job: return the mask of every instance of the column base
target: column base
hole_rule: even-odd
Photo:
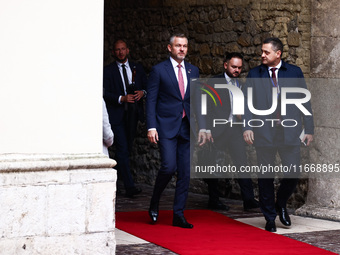
[[[295,211],[295,214],[301,216],[311,217],[316,218],[323,219],[327,220],[340,221],[340,208],[318,207],[320,206],[312,205],[304,205]]]

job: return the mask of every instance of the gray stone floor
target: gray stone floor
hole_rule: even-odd
[[[277,227],[278,233],[293,239],[297,240],[340,254],[340,222],[327,221],[297,216],[294,216],[294,211],[290,210],[292,217],[293,225],[290,229],[284,228],[277,221]],[[117,241],[116,254],[127,254],[131,255],[138,254],[177,254],[175,253],[156,245],[134,237],[126,233],[122,235],[123,231],[117,231],[116,235],[118,240]],[[243,212],[242,201],[220,198],[224,203],[232,208],[228,211],[216,211],[229,217],[260,228],[264,228],[265,222],[261,212],[257,210],[250,212]],[[148,210],[149,203],[152,192],[152,187],[147,185],[138,185],[144,190],[141,194],[132,199],[126,197],[118,191],[116,206],[116,211]],[[208,195],[189,193],[186,209],[207,209]],[[160,206],[160,210],[167,210],[172,209],[174,189],[166,189],[163,194]],[[120,191],[122,188],[121,183],[117,183]]]

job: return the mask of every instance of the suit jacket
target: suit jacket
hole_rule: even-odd
[[[114,62],[104,67],[103,79],[104,93],[104,97],[106,104],[108,112],[111,125],[115,125],[121,123],[123,120],[125,112],[125,103],[119,104],[118,102],[119,96],[125,96],[123,81],[116,62]],[[140,64],[129,61],[129,65],[131,69],[136,66],[136,71],[135,82],[136,90],[141,90],[146,89],[147,78],[145,72],[143,68]],[[144,115],[143,100],[141,99],[137,104],[138,112],[138,116],[139,120],[144,121]]]
[[[244,118],[246,122],[246,125],[249,119],[261,119],[265,124],[261,127],[250,127],[248,124],[243,130],[253,130],[254,134],[254,146],[272,146],[275,133],[275,123],[273,128],[272,123],[264,120],[267,119],[276,119],[275,112],[269,116],[261,116],[253,114],[250,112],[247,106],[247,89],[252,86],[253,92],[253,105],[256,110],[266,110],[271,108],[272,104],[272,91],[273,85],[268,71],[268,67],[263,64],[250,70],[247,77],[246,85],[244,89],[245,95],[245,113]],[[299,137],[302,130],[302,124],[304,124],[305,132],[307,134],[314,134],[313,116],[304,115],[295,105],[289,104],[287,106],[287,114],[282,116],[282,120],[289,119],[295,120],[298,124],[294,127],[284,127],[284,145],[300,145],[300,141]],[[306,85],[303,74],[300,68],[283,61],[278,73],[278,83],[281,90],[284,87],[292,87],[307,88]],[[304,95],[300,93],[288,93],[286,98],[293,99],[303,98]],[[302,104],[311,114],[312,112],[310,100],[309,102]],[[294,123],[290,122],[286,124],[292,126]]]
[[[207,118],[209,122],[208,124],[209,128],[212,132],[214,138],[224,135],[229,131],[230,127],[229,123],[227,124],[219,124],[214,127],[213,126],[213,119],[224,119],[228,120],[229,116],[231,112],[231,103],[230,99],[229,90],[227,89],[222,89],[217,90],[222,102],[222,106],[218,104],[216,107],[213,102],[213,101],[208,99],[208,108],[207,112],[208,112]],[[209,81],[208,84],[213,87],[215,83],[224,84],[227,82],[225,77],[225,73],[224,73],[214,77],[210,84]],[[232,126],[236,128],[240,127],[241,126],[236,124]],[[239,78],[237,81],[240,82]],[[241,86],[242,88],[242,84],[240,84]],[[240,122],[242,121],[237,121]]]
[[[148,81],[147,90],[148,94],[146,102],[147,129],[156,128],[159,136],[159,138],[173,138],[178,134],[182,121],[183,107],[189,120],[190,120],[190,78],[199,78],[199,71],[197,67],[185,61],[184,62],[188,83],[184,98],[182,99],[174,69],[170,60],[169,59],[156,65],[151,70]]]

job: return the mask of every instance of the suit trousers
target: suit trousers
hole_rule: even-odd
[[[284,175],[280,182],[280,186],[277,192],[276,199],[276,203],[275,200],[274,177],[274,173],[269,173],[258,178],[260,207],[263,214],[267,221],[274,221],[277,215],[275,207],[275,202],[279,207],[286,207],[287,201],[294,191],[298,182],[298,173],[293,171],[293,169],[297,169],[300,164],[300,146],[289,146],[283,145],[283,128],[277,128],[276,137],[274,143],[275,146],[265,147],[256,147],[257,158],[259,166],[275,166],[275,158],[277,153],[279,153],[283,167],[291,168],[291,172],[284,173]]]
[[[124,183],[125,190],[128,190],[134,188],[134,182],[131,173],[130,169],[129,154],[129,146],[127,130],[126,124],[123,120],[123,122],[117,125],[112,125],[111,127],[115,136],[114,139],[114,143],[116,147],[116,151],[115,158],[117,162],[117,170]]]
[[[190,128],[188,118],[184,117],[181,124],[180,130],[177,136],[173,138],[159,138],[159,146],[161,158],[161,166],[156,179],[153,193],[151,201],[151,204],[159,203],[161,195],[174,174],[176,173],[176,185],[173,211],[174,215],[183,216],[183,213],[187,199],[190,180]]]
[[[251,178],[249,173],[239,173],[240,167],[248,165],[245,143],[244,141],[241,127],[237,126],[229,127],[228,125],[226,132],[222,133],[219,137],[214,137],[214,142],[216,150],[226,151],[230,154],[233,164],[236,168],[238,172],[238,181],[240,186],[242,199],[245,203],[253,199],[254,199],[254,194],[252,182]],[[209,188],[209,196],[212,201],[216,200],[215,194],[219,194],[213,189],[217,189],[217,178],[215,182],[211,180],[208,182]]]

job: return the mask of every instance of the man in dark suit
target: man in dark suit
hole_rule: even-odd
[[[207,139],[213,143],[215,148],[220,151],[228,151],[236,168],[238,173],[238,180],[240,187],[244,210],[248,210],[259,207],[258,202],[254,198],[254,192],[251,177],[246,173],[240,173],[240,167],[248,165],[245,144],[243,137],[242,126],[238,125],[230,125],[231,122],[241,122],[241,115],[232,115],[232,102],[233,98],[232,93],[228,90],[219,93],[224,107],[215,107],[210,104],[209,116],[219,119],[228,119],[229,123],[212,127],[213,120],[209,120],[211,135],[208,130]],[[242,54],[235,52],[227,53],[224,63],[225,72],[214,78],[221,83],[226,83],[242,89],[242,85],[237,79],[242,72],[243,58]],[[224,205],[219,199],[218,184],[218,178],[205,179],[208,185],[209,201],[208,207],[212,209],[229,210],[228,206]]]
[[[178,226],[184,228],[193,228],[192,224],[188,223],[184,216],[184,210],[187,198],[190,178],[190,78],[199,78],[199,71],[197,67],[184,61],[188,48],[188,41],[186,36],[182,34],[177,34],[171,37],[167,48],[170,54],[169,59],[154,66],[149,76],[147,89],[148,93],[146,104],[147,125],[148,131],[147,135],[150,142],[159,145],[161,160],[161,166],[156,179],[149,210],[149,215],[153,223],[157,222],[158,214],[159,201],[163,191],[175,173],[177,179],[173,210],[173,226]],[[199,139],[205,140],[205,130],[199,133]]]
[[[252,99],[253,107],[258,110],[266,110],[270,109],[275,98],[277,97],[279,102],[276,111],[269,115],[254,114],[246,106],[244,118],[246,124],[244,130],[243,136],[245,141],[249,144],[254,144],[256,150],[259,169],[264,166],[273,167],[276,154],[278,152],[282,162],[282,166],[292,169],[297,168],[300,164],[300,147],[301,141],[299,137],[302,130],[302,121],[304,125],[305,133],[302,140],[308,146],[313,140],[314,127],[311,106],[309,101],[303,104],[310,114],[303,114],[297,106],[293,104],[287,105],[286,114],[281,110],[281,90],[291,87],[306,89],[303,73],[299,67],[287,63],[281,60],[283,49],[283,43],[277,38],[267,38],[262,45],[262,64],[249,71],[247,79],[245,93],[250,87],[252,90]],[[260,207],[267,222],[265,228],[267,231],[274,232],[276,231],[275,219],[278,213],[281,223],[286,226],[291,226],[291,221],[286,208],[287,201],[295,189],[298,179],[298,175],[293,171],[286,173],[280,183],[275,202],[274,186],[273,182],[274,178],[273,174],[266,174],[258,178],[259,189]],[[263,125],[260,127],[251,127],[248,122],[252,119],[257,119],[262,121]],[[298,100],[302,98],[302,93],[289,93],[287,97]],[[297,125],[283,125],[289,120],[293,120]],[[266,119],[271,119],[276,121],[266,121]],[[246,95],[245,102],[247,102],[247,92]]]
[[[129,156],[131,152],[132,146],[135,136],[137,124],[138,120],[143,121],[144,117],[143,100],[141,99],[147,95],[145,90],[147,81],[146,75],[143,68],[140,64],[128,61],[129,48],[124,40],[117,40],[114,45],[114,49],[113,53],[115,57],[116,61],[104,67],[103,79],[104,93],[104,97],[106,104],[112,129],[115,135],[115,139],[117,167],[118,173],[123,179],[126,196],[132,197],[142,192],[141,188],[135,186],[131,173],[130,168]]]

